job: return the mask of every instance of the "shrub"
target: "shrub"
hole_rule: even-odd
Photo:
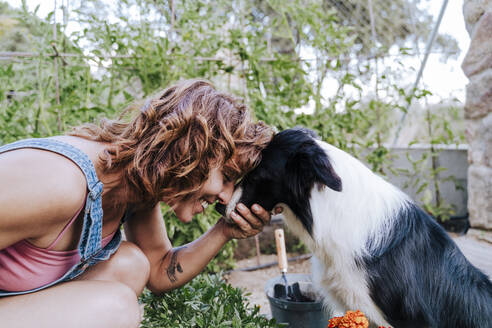
[[[274,319],[268,319],[259,314],[259,306],[251,307],[242,291],[226,283],[217,275],[199,275],[189,283],[180,288],[161,295],[155,295],[146,290],[140,300],[145,303],[145,315],[141,325],[142,328],[171,327],[175,328],[204,327],[212,327],[216,328],[229,327],[245,328],[278,327]]]

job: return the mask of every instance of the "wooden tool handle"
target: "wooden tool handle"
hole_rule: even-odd
[[[284,233],[283,229],[276,229],[274,233],[275,235],[276,244],[278,260],[279,268],[283,273],[287,272],[288,264],[286,252]]]

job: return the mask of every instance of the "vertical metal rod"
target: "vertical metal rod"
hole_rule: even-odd
[[[371,32],[374,45],[373,47],[377,46],[377,37],[375,25],[375,20],[372,0],[368,0],[370,17],[371,28]],[[379,101],[379,63],[378,52],[377,47],[374,54],[375,70],[375,90],[376,100]],[[377,146],[381,148],[381,129],[379,128],[380,124],[379,120],[381,119],[380,110],[379,104],[376,108],[376,112],[378,119],[376,123],[378,127],[376,136]],[[382,168],[379,169],[382,171]]]
[[[170,0],[171,12],[171,29],[174,30],[175,22],[175,10],[174,1],[172,0]]]
[[[443,4],[442,4],[438,18],[436,24],[433,29],[430,37],[428,40],[426,47],[426,51],[415,81],[411,90],[411,96],[408,102],[406,111],[403,114],[400,120],[395,137],[393,142],[393,146],[395,146],[398,140],[402,128],[407,115],[410,109],[415,91],[420,80],[432,47],[436,37],[446,8],[449,0],[443,0]]]
[[[241,58],[241,71],[243,75],[243,88],[244,100],[248,106],[250,101],[249,97],[248,84],[247,86],[248,80],[246,70],[246,65],[244,61],[245,60]],[[245,5],[243,1],[239,1],[239,20],[241,31],[243,32],[246,30],[244,24],[244,18],[243,14],[246,9]]]
[[[260,262],[260,258],[261,254],[260,249],[259,236],[257,235],[259,234],[255,235],[255,242],[256,252],[257,262],[256,260],[258,267],[261,263]]]
[[[372,0],[368,0],[370,17],[371,29],[372,38],[374,43],[374,46],[376,46],[377,38],[375,27],[375,22],[373,8]],[[378,74],[379,76],[378,67],[378,57],[377,52],[374,57],[375,61],[376,82],[375,90],[376,94],[376,97],[378,97]]]
[[[59,79],[58,74],[58,65],[57,60],[58,54],[57,54],[53,57],[54,67],[55,91],[56,97],[56,102],[58,107],[57,112],[57,117],[58,131],[60,132],[62,129],[61,124],[60,103]],[[57,2],[58,1],[54,0],[53,24],[53,46],[56,47],[57,33],[56,18]]]

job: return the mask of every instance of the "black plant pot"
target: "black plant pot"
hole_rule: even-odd
[[[267,281],[264,289],[270,304],[272,317],[276,319],[277,323],[282,323],[286,324],[291,328],[325,328],[328,324],[330,316],[323,308],[322,303],[314,293],[311,281],[311,276],[306,274],[287,274],[288,285],[298,282],[301,287],[301,291],[306,294],[315,301],[311,302],[296,302],[290,301],[284,298],[274,298],[274,286],[277,284],[283,284],[282,276],[277,276]]]
[[[456,233],[460,235],[465,235],[470,227],[468,216],[469,215],[465,215],[465,216],[456,217],[452,217],[445,221],[442,221],[438,220],[439,223],[446,231]]]

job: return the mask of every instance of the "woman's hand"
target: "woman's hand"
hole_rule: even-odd
[[[231,213],[231,218],[235,223],[227,223],[224,218],[220,219],[217,224],[222,226],[225,236],[229,238],[244,239],[255,235],[262,231],[264,226],[270,222],[271,214],[257,204],[255,204],[249,209],[243,204],[239,203],[236,207],[236,210]]]

